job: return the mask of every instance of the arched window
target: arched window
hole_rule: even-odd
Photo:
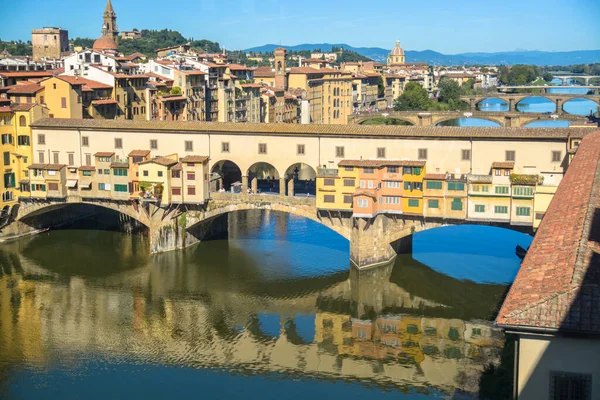
[[[19,122],[19,126],[23,127],[27,126],[26,119],[26,117],[22,115],[21,117],[20,115]]]

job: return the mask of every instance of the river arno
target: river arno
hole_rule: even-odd
[[[448,227],[417,234],[413,256],[399,256],[395,264],[361,273],[349,268],[347,241],[320,225],[305,219],[272,212],[244,212],[230,215],[230,239],[206,242],[182,252],[148,257],[144,236],[109,231],[79,230],[53,231],[0,246],[0,399],[236,398],[285,399],[326,398],[461,398],[480,392],[480,379],[485,370],[483,391],[497,390],[494,369],[501,361],[505,337],[492,323],[510,281],[514,278],[520,261],[514,256],[514,245],[528,246],[532,238],[519,233],[487,227]]]

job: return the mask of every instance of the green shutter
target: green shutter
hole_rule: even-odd
[[[454,198],[451,204],[451,210],[456,211],[462,211],[463,206],[462,204],[462,200],[458,198]]]
[[[408,206],[411,207],[419,207],[419,200],[417,199],[409,199],[408,202]]]
[[[426,188],[429,189],[433,189],[437,190],[442,189],[442,182],[438,181],[427,181],[426,184]]]
[[[439,202],[438,200],[434,200],[430,199],[429,201],[428,199],[428,207],[431,208],[439,208]]]

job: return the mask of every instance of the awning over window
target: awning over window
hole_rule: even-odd
[[[91,187],[91,181],[82,181],[79,186],[82,189],[87,189]]]
[[[78,180],[74,179],[76,180],[67,180],[67,188],[75,188],[77,186]]]

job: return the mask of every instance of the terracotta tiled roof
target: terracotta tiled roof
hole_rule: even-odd
[[[368,167],[372,167],[377,168],[389,166],[410,166],[423,167],[426,163],[425,161],[403,160],[341,160],[337,165],[341,167],[347,166]]]
[[[56,77],[67,82],[73,85],[85,85],[91,89],[111,89],[112,86],[104,84],[100,82],[94,81],[86,78],[66,75],[61,75]]]
[[[261,84],[257,84],[251,83],[253,84],[242,84],[241,86],[244,88],[262,88],[262,86]]]
[[[376,195],[372,192],[371,191],[359,190],[360,191],[356,191],[353,195],[353,197],[364,196],[371,197],[369,198],[376,199]]]
[[[22,78],[39,77],[52,77],[53,73],[50,71],[2,71],[0,73],[0,77],[8,78],[12,77],[15,78],[24,77]]]
[[[141,165],[151,163],[153,163],[168,167],[174,165],[178,163],[178,161],[165,157],[155,157],[155,158],[139,163]]]
[[[111,129],[128,131],[145,130],[198,133],[207,132],[225,132],[232,134],[291,134],[351,137],[399,137],[422,138],[463,138],[536,139],[555,139],[580,138],[596,131],[588,128],[509,128],[481,127],[442,127],[430,126],[426,127],[410,126],[384,126],[301,124],[227,123],[209,122],[187,122],[183,124],[179,121],[146,121],[87,119],[71,119],[45,118],[35,122],[31,126],[36,127],[67,129]]]
[[[492,164],[492,168],[513,169],[514,167],[514,162],[493,162]]]
[[[273,77],[275,76],[275,72],[270,69],[272,68],[268,67],[258,67],[254,72],[254,76],[255,78],[266,77]]]
[[[168,101],[180,101],[187,100],[187,97],[185,96],[160,96],[161,100],[165,102]]]
[[[112,152],[98,152],[93,155],[96,157],[111,157],[116,153]]]
[[[425,173],[424,179],[429,180],[445,180],[446,178],[446,174],[434,173],[427,173],[426,175]]]
[[[120,162],[113,162],[110,164],[110,168],[129,168],[129,164],[128,163]]]
[[[290,74],[323,74],[323,72],[321,72],[321,70],[310,67],[294,67],[290,69]]]
[[[183,163],[203,163],[209,160],[207,156],[189,155],[187,156],[182,158],[179,160]]]
[[[172,169],[172,170],[179,171],[177,170],[182,170],[182,163],[180,162],[176,164]]]
[[[18,84],[10,87],[10,88],[7,92],[7,93],[12,94],[33,94],[43,89],[43,86],[35,84]]]
[[[600,334],[600,132],[584,138],[555,195],[546,213],[496,320],[497,324],[505,328],[523,330],[545,329]]]
[[[114,104],[118,104],[118,102],[117,100],[109,99],[104,99],[100,100],[93,100],[91,103],[95,105],[103,105]]]
[[[145,157],[149,155],[151,151],[149,150],[133,150],[127,155],[130,157]]]
[[[94,171],[97,169],[93,166],[80,166],[78,169],[82,171]]]
[[[13,111],[28,111],[36,105],[32,103],[31,104],[25,103],[15,103],[11,105],[10,108]]]
[[[32,169],[51,170],[59,170],[65,167],[67,165],[61,164],[31,164],[28,168],[28,169]]]

